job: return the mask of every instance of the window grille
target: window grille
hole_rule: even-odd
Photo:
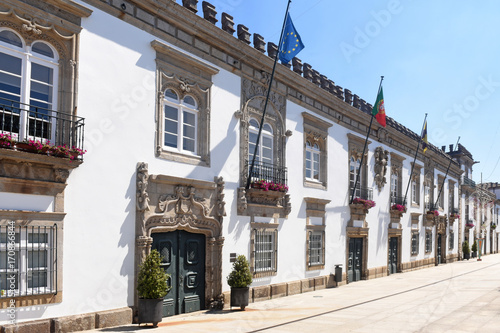
[[[411,250],[411,254],[414,255],[418,254],[419,250],[418,234],[419,233],[416,232],[412,233],[412,238],[411,243],[412,245]]]
[[[309,266],[322,265],[324,264],[324,232],[309,232]]]
[[[275,272],[276,270],[277,249],[276,242],[276,231],[270,230],[255,229],[254,260],[255,273],[266,272]]]
[[[0,226],[0,297],[28,296],[32,295],[57,294],[57,226],[15,226],[14,221],[5,226]]]

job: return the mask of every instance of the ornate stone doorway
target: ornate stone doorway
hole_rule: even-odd
[[[137,277],[138,267],[145,257],[151,250],[155,234],[175,232],[181,230],[191,234],[200,234],[204,236],[204,293],[201,308],[219,308],[223,305],[222,286],[222,248],[224,240],[222,233],[222,220],[225,215],[224,184],[222,177],[215,177],[214,182],[210,182],[162,175],[149,175],[147,163],[138,163],[137,168],[136,228],[136,258],[135,285],[137,285]],[[135,299],[137,305],[137,293]]]

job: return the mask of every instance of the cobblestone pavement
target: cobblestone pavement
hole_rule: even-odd
[[[460,332],[500,332],[500,254],[482,256],[482,262],[475,259],[462,261],[366,281],[361,281],[335,288],[327,289],[250,304],[245,310],[203,311],[166,318],[156,328],[132,325],[97,330],[88,332],[264,332]]]

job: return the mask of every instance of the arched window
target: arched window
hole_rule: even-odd
[[[163,106],[164,114],[164,140],[163,144],[165,148],[176,150],[180,152],[187,153],[197,154],[197,133],[198,111],[198,105],[195,99],[189,95],[184,96],[182,99],[177,92],[172,89],[167,89],[164,94]]]
[[[273,163],[273,129],[268,123],[264,123],[261,134],[261,137],[259,141],[259,146],[257,150],[256,159],[257,162],[261,162],[272,165]],[[259,122],[255,119],[251,118],[249,122],[249,163],[251,163],[254,155],[259,129]]]
[[[10,133],[16,140],[21,141],[27,138],[34,138],[51,140],[55,134],[52,130],[51,112],[57,109],[57,100],[58,54],[52,46],[42,41],[35,41],[30,46],[25,44],[21,37],[11,30],[5,28],[0,30],[0,131]]]
[[[306,145],[306,179],[310,180],[319,181],[320,175],[320,149],[317,143],[311,144],[311,142],[307,140]]]

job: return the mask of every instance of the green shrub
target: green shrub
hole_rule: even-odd
[[[465,240],[462,245],[462,252],[465,254],[470,254],[470,250],[468,241]]]
[[[137,290],[140,298],[149,299],[156,299],[163,298],[171,288],[167,285],[167,281],[170,276],[164,270],[161,266],[162,258],[160,254],[157,250],[152,250],[150,254],[145,258],[144,262],[140,265],[140,269],[138,275],[138,285]]]
[[[471,248],[472,252],[477,252],[477,243],[475,240]]]
[[[244,255],[239,255],[236,260],[233,264],[233,269],[227,278],[227,282],[230,287],[238,288],[242,288],[247,287],[252,283],[252,275],[249,268],[249,263]]]

